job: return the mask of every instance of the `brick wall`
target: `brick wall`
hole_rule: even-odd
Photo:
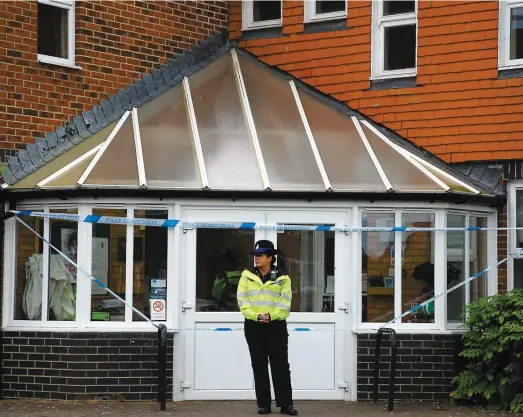
[[[241,1],[231,2],[229,6],[229,29],[231,38],[240,40],[240,45],[268,64],[277,66],[327,94],[331,95],[370,116],[447,161],[454,162],[469,160],[514,159],[523,158],[523,122],[521,118],[523,90],[522,78],[498,79],[498,1],[418,1],[418,87],[383,90],[370,90],[371,56],[371,1],[348,0],[347,28],[343,30],[311,34],[304,33],[303,16],[303,1],[283,1],[283,36],[266,39],[241,40]]]
[[[83,69],[71,69],[37,62],[37,1],[11,1],[0,1],[0,116],[0,148],[20,148],[23,143],[32,142],[36,136],[43,137],[43,132],[52,130],[83,110],[88,109],[136,78],[141,73],[150,72],[151,68],[159,68],[167,59],[214,33],[227,24],[227,2],[223,1],[77,1],[75,10],[76,18],[76,64]]]
[[[397,363],[395,377],[395,398],[401,400],[448,400],[452,388],[450,382],[452,378],[463,367],[463,360],[457,355],[461,350],[461,335],[404,334],[398,334]],[[375,348],[376,334],[359,334],[357,345],[357,392],[358,400],[370,400],[372,395],[374,380]],[[390,341],[387,335],[382,338],[382,346],[380,364],[379,397],[383,399],[387,398],[390,372]]]
[[[157,333],[69,333],[47,332],[3,332],[3,368],[2,385],[4,398],[40,398],[70,400],[91,398],[104,399],[150,400],[157,399]],[[173,359],[173,338],[170,334],[168,339],[167,384],[167,395],[172,397]]]

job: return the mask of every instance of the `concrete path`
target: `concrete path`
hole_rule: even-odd
[[[98,402],[94,401],[80,402],[58,402],[34,400],[5,400],[0,402],[0,417],[9,416],[46,417],[156,417],[169,416],[198,417],[239,417],[258,416],[255,402],[217,402],[213,401],[197,402],[168,403],[166,412],[160,411],[158,403],[116,402]],[[352,416],[357,417],[389,417],[396,416],[427,417],[476,417],[491,416],[506,417],[514,415],[507,413],[497,413],[479,410],[450,408],[446,405],[441,405],[429,403],[399,403],[395,405],[395,412],[389,413],[386,409],[385,404],[333,402],[320,401],[316,402],[308,401],[297,401],[296,406],[300,412],[299,416],[322,417]],[[273,415],[280,415],[279,409],[273,409]]]

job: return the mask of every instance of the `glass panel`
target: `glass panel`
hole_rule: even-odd
[[[263,190],[263,186],[260,172],[253,145],[247,127],[243,111],[241,106],[232,65],[232,59],[227,55],[191,77],[190,80],[191,92],[210,188]]]
[[[16,259],[15,282],[14,320],[41,320],[42,304],[43,257],[43,245],[41,239],[37,236],[24,225],[16,221]],[[43,219],[34,217],[23,216],[19,218],[43,236]],[[34,211],[43,211],[43,208],[35,208]]]
[[[465,231],[449,231],[447,234],[447,289],[456,285],[466,279],[465,274]],[[447,323],[463,323],[462,315],[465,304],[465,290],[466,284],[447,294]],[[447,227],[465,227],[465,216],[452,214],[448,214],[447,219]]]
[[[469,270],[469,275],[472,276],[475,274],[488,267],[487,250],[487,231],[469,231],[469,238],[470,254],[469,259],[470,263]],[[488,296],[488,272],[487,272],[469,283],[470,289],[470,301],[473,302]],[[487,217],[480,217],[470,216],[470,227],[487,227]]]
[[[523,288],[523,259],[514,259],[514,288]]]
[[[66,59],[68,58],[68,10],[61,7],[56,7],[40,3],[38,3],[38,54],[46,55]]]
[[[76,317],[76,302],[77,272],[75,267],[61,255],[50,247],[49,275],[48,296],[48,320],[53,321],[74,321]],[[78,222],[54,219],[50,219],[50,242],[54,246],[75,262],[77,261],[78,245]],[[65,213],[74,215],[78,214],[78,210],[76,209],[58,209],[50,210],[51,213]]]
[[[394,189],[398,191],[433,191],[435,190],[442,191],[443,189],[407,160],[381,139],[362,123],[362,128],[375,154]]]
[[[138,115],[147,185],[151,187],[178,187],[201,188],[202,186],[193,140],[188,123],[184,94],[181,84],[171,88],[159,96],[139,108]]]
[[[167,237],[168,229],[163,227],[134,226],[133,284],[133,306],[143,313],[153,321],[166,321],[167,270]],[[135,210],[134,218],[168,219],[167,210]],[[133,321],[145,321],[142,317],[133,311]]]
[[[457,191],[467,193],[472,193],[472,191],[453,180],[445,176],[440,173],[435,169],[431,167],[433,165],[422,165],[436,177],[451,188],[453,191]]]
[[[415,1],[411,0],[411,1],[387,0],[383,2],[383,12],[384,16],[416,12],[415,11]]]
[[[332,13],[335,12],[345,11],[345,6],[346,0],[340,1],[339,1],[316,0],[316,14]]]
[[[87,158],[83,161],[46,184],[44,187],[62,187],[66,186],[75,187],[78,181],[96,155],[96,152]]]
[[[291,312],[334,312],[334,232],[304,231],[286,231],[278,234],[277,248],[280,250],[281,254],[277,256],[277,266],[287,271],[291,279],[293,296],[291,308]]]
[[[299,89],[299,95],[319,152],[330,181],[334,189],[385,191],[385,187],[377,170],[365,147],[363,142],[352,120],[346,115],[341,113],[313,97],[311,94]]]
[[[243,76],[261,148],[272,189],[307,189],[324,190],[324,185],[318,168],[291,90],[289,83],[265,70],[261,66],[239,55]]]
[[[9,188],[23,189],[34,188],[36,184],[45,179],[60,169],[73,161],[106,140],[116,125],[116,121],[100,131],[72,148],[68,151],[42,166],[38,170],[24,178]]]
[[[402,234],[402,313],[434,296],[434,258],[435,236],[434,232],[407,232]],[[434,215],[429,213],[409,213],[402,216],[403,227],[434,227]],[[403,322],[430,323],[435,323],[434,308],[434,303],[431,303],[412,314],[407,316],[402,319]]]
[[[269,1],[253,1],[253,21],[256,22],[281,19],[281,10],[282,6],[281,1]]]
[[[94,167],[89,176],[85,180],[84,184],[107,185],[116,185],[139,186],[139,182],[135,144],[132,123],[132,115],[129,115],[112,141]]]
[[[362,322],[387,322],[394,318],[394,283],[395,279],[394,272],[394,232],[362,232]],[[362,227],[393,227],[395,223],[394,213],[362,213]]]
[[[406,25],[386,27],[384,35],[384,70],[395,70],[411,68],[415,68],[416,64],[416,24],[411,25]]]
[[[523,190],[519,189],[516,192],[516,227],[523,227]],[[523,248],[523,230],[516,230],[516,248]]]
[[[254,245],[254,230],[206,229],[197,229],[196,282],[196,311],[239,311],[236,294],[239,281],[243,269],[253,267],[253,260],[250,254]]]
[[[523,59],[523,7],[518,8],[511,8],[510,11],[511,15],[510,20],[510,59]]]
[[[126,282],[126,264],[125,260],[126,248],[126,225],[116,224],[92,224],[92,265],[91,274],[125,300]],[[125,321],[125,305],[120,301],[116,299],[105,290],[93,282],[91,288],[91,303],[92,313],[91,320],[96,321]],[[126,210],[120,209],[93,209],[92,215],[105,216],[127,217]]]

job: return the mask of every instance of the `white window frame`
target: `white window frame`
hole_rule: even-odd
[[[498,42],[498,66],[500,70],[518,68],[523,67],[523,58],[510,60],[510,19],[511,9],[520,7],[523,8],[523,1],[519,0],[499,0],[499,9]]]
[[[37,54],[37,62],[78,69],[82,68],[76,65],[75,64],[75,0],[38,0],[38,3],[60,8],[67,10],[68,22],[68,30],[67,34],[68,40],[68,58],[62,58],[41,54]]]
[[[516,200],[517,191],[523,191],[523,180],[511,180],[508,184],[507,222],[509,228],[517,226],[517,198]],[[523,231],[508,230],[507,237],[507,255],[517,252],[520,248],[517,247],[517,232],[523,233]],[[510,257],[507,262],[507,291],[510,291],[514,289],[514,258]]]
[[[242,0],[242,30],[251,30],[267,28],[276,27],[282,27],[283,9],[283,0],[281,0],[281,18],[259,22],[254,22],[253,17],[254,10],[253,5],[253,0]]]
[[[336,12],[326,13],[316,13],[316,6],[317,0],[310,0],[304,2],[304,23],[311,23],[315,22],[324,21],[339,20],[347,17],[347,0],[345,0],[345,10]]]
[[[372,1],[372,24],[371,47],[371,79],[384,79],[408,77],[416,76],[417,70],[418,31],[418,21],[417,17],[418,7],[418,1],[415,0],[415,11],[411,13],[400,14],[388,16],[383,16],[383,0]],[[385,29],[389,27],[411,25],[416,24],[416,37],[415,60],[415,64],[414,68],[401,69],[397,70],[384,70],[384,44]]]

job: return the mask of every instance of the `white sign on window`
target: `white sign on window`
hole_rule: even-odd
[[[92,270],[90,274],[102,283],[107,286],[108,284],[109,251],[108,242],[108,238],[104,238],[92,237]],[[103,295],[106,294],[106,290],[93,282],[91,284],[91,294]]]
[[[162,321],[166,320],[166,316],[165,312],[166,308],[166,301],[163,299],[150,299],[150,316],[151,320],[156,321]]]

